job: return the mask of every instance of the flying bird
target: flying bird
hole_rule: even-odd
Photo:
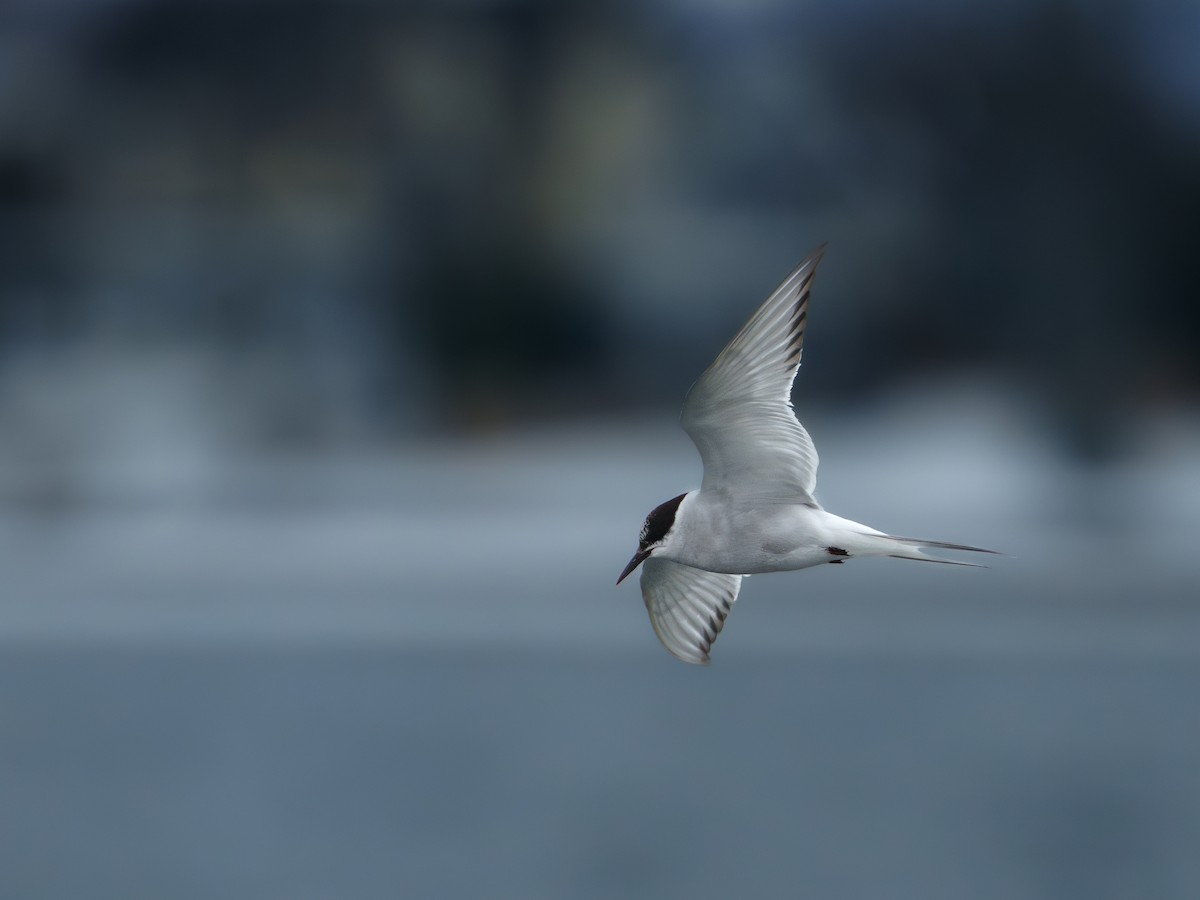
[[[665,501],[648,513],[640,532],[637,551],[616,581],[618,585],[641,564],[640,586],[654,631],[667,650],[685,662],[707,665],[711,648],[737,598],[743,577],[752,574],[796,570],[863,557],[881,556],[962,565],[972,564],[925,555],[922,548],[992,553],[996,552],[966,545],[893,536],[827,511],[813,498],[819,458],[811,438],[794,414],[790,394],[801,360],[811,288],[826,245],[820,245],[780,284],[688,391],[680,422],[698,449],[704,469],[701,487]]]

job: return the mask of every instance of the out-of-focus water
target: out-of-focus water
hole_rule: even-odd
[[[442,442],[362,455],[215,460],[161,486],[162,459],[125,455],[79,462],[70,504],[8,508],[0,516],[0,558],[9,588],[0,605],[0,639],[373,640],[417,646],[432,643],[642,645],[649,639],[634,581],[613,589],[648,509],[700,481],[699,459],[687,438],[666,415],[653,425],[617,421],[466,442]],[[715,658],[768,646],[795,649],[829,646],[1056,653],[1075,648],[1127,653],[1190,652],[1200,648],[1200,560],[1192,547],[1200,522],[1200,436],[1182,427],[1120,466],[1090,469],[1071,464],[1038,442],[1015,409],[951,397],[879,408],[860,420],[806,415],[822,454],[818,499],[835,512],[897,534],[969,543],[1008,553],[979,571],[880,559],[749,580]]]
[[[612,587],[647,509],[699,480],[699,463],[686,437],[671,426],[605,425],[340,459],[227,461],[163,491],[146,487],[146,460],[108,460],[78,474],[76,505],[9,511],[0,522],[6,586],[0,609],[0,719],[4,724],[0,885],[9,897],[584,897],[875,896],[929,898],[1188,898],[1200,894],[1200,714],[1194,700],[1200,671],[1200,562],[1193,553],[1200,468],[1186,427],[1118,468],[1077,470],[1039,446],[993,402],[982,414],[951,402],[874,410],[870,423],[808,416],[823,454],[821,499],[833,510],[894,532],[975,543],[1009,552],[984,571],[881,560],[750,579],[706,670],[682,665],[657,646],[633,583]]]
[[[1200,885],[1200,743],[1194,689],[1200,668],[1196,659],[1018,658],[820,653],[731,654],[708,670],[685,668],[648,651],[566,653],[551,648],[455,649],[107,646],[7,649],[0,659],[0,694],[5,725],[3,879],[8,897],[581,897],[878,896],[924,898],[1190,898]]]
[[[1192,218],[1200,196],[1196,3],[881,3],[435,4],[7,0],[0,16],[0,898],[569,897],[1199,898],[1200,438]],[[749,580],[705,671],[674,661],[653,638],[634,579],[614,588],[646,510],[700,482],[697,454],[673,421],[682,393],[777,280],[819,242],[828,241],[797,400],[823,457],[819,499],[834,511],[893,533],[993,547],[1009,554],[980,571],[877,559]]]

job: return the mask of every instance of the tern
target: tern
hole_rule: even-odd
[[[692,386],[685,399],[680,423],[699,450],[703,465],[702,486],[666,501],[649,512],[640,531],[637,550],[617,580],[617,585],[641,565],[640,586],[654,631],[668,651],[685,662],[706,665],[712,646],[738,596],[743,577],[753,574],[795,570],[862,557],[888,557],[963,565],[975,564],[925,555],[923,548],[992,553],[997,552],[967,545],[894,536],[826,511],[813,497],[819,458],[810,436],[794,414],[790,392],[800,365],[813,277],[826,248],[823,243],[780,284]]]

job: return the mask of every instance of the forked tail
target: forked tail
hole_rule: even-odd
[[[887,535],[886,538],[893,543],[888,549],[887,555],[896,558],[972,567],[985,567],[980,564],[940,558],[923,553],[923,549],[936,549],[962,551],[999,555],[999,551],[991,550],[968,545]]]

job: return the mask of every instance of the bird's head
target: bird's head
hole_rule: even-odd
[[[618,585],[643,562],[665,546],[670,538],[676,521],[676,515],[680,505],[686,494],[682,494],[655,507],[647,516],[640,531],[638,549],[617,580]]]

